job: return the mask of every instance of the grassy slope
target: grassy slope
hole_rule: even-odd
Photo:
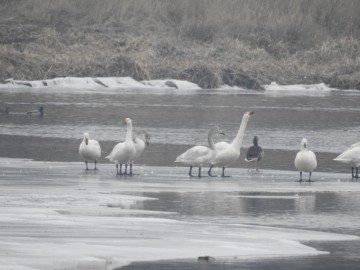
[[[166,78],[185,79],[196,82],[203,87],[216,87],[223,83],[259,88],[259,84],[269,83],[273,81],[283,84],[326,82],[337,88],[360,88],[360,1],[352,0],[337,1],[333,0],[290,0],[286,1],[236,0],[219,1],[213,0],[186,0],[182,1],[164,0],[76,0],[0,0],[0,79],[4,80],[11,77],[17,79],[41,79],[65,76],[131,76],[138,80]]]

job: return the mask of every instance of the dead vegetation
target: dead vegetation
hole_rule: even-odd
[[[0,24],[0,79],[4,80],[11,77],[17,79],[45,79],[64,76],[98,77],[103,76],[130,76],[137,80],[150,79],[184,79],[197,83],[204,88],[214,88],[225,84],[261,90],[261,85],[273,81],[283,84],[325,82],[334,87],[359,89],[360,55],[360,20],[358,15],[360,11],[360,2],[355,0],[282,1],[240,0],[219,1],[213,0],[186,0],[182,1],[130,0],[119,1],[113,0],[81,0],[77,1],[65,0],[50,1],[40,0],[19,0],[15,1],[1,1],[2,6]]]

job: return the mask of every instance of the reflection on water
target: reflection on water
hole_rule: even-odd
[[[320,230],[328,229],[330,223],[332,227],[330,229],[336,232],[349,233],[349,229],[360,234],[360,230],[358,226],[360,222],[360,217],[358,214],[358,205],[360,205],[360,197],[355,193],[334,193],[330,192],[310,193],[272,193],[257,192],[235,193],[213,192],[191,193],[162,192],[158,193],[145,193],[140,196],[158,199],[150,201],[145,204],[135,204],[132,209],[153,210],[151,211],[160,210],[166,212],[178,213],[180,219],[201,221],[212,220],[218,223],[244,223],[260,225],[269,225],[294,228],[310,228]]]

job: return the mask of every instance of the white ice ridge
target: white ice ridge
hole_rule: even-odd
[[[130,77],[98,77],[94,78],[90,77],[61,77],[63,78],[58,78],[43,80],[20,80],[8,79],[5,84],[0,84],[0,88],[16,88],[20,87],[43,88],[72,88],[79,89],[77,88],[96,89],[100,88],[103,89],[115,89],[127,88],[142,89],[146,88],[161,89],[165,88],[172,89],[201,89],[197,84],[185,81],[169,79],[163,80],[153,80],[137,81]]]
[[[323,83],[315,84],[305,84],[285,85],[280,85],[275,82],[273,82],[269,85],[263,85],[266,91],[283,92],[329,92],[336,89],[330,87]]]
[[[93,89],[97,90],[101,89],[110,91],[114,89],[176,89],[187,90],[197,90],[202,89],[197,84],[188,81],[171,79],[157,80],[148,80],[138,81],[130,77],[61,77],[57,78],[42,80],[25,80],[7,79],[4,84],[0,84],[0,88],[32,88],[36,89],[63,88],[71,88],[84,90],[84,88],[89,90]],[[324,83],[314,84],[310,84],[280,85],[273,81],[270,85],[263,85],[265,92],[272,93],[290,93],[294,94],[305,93],[327,93],[337,89],[331,88]],[[224,85],[219,88],[219,90],[246,90],[240,87],[233,87]]]

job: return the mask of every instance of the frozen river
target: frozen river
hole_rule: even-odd
[[[358,209],[360,202],[360,182],[350,180],[350,169],[332,161],[335,156],[357,141],[360,129],[357,92],[321,91],[310,92],[306,91],[285,92],[279,91],[254,92],[241,90],[133,90],[123,89],[111,92],[28,89],[0,89],[1,107],[10,106],[12,114],[0,114],[0,216],[0,269],[256,269],[356,269],[360,262],[360,215]],[[205,144],[208,129],[214,123],[226,130],[225,140],[230,141],[235,136],[244,111],[255,110],[246,130],[241,159],[228,170],[234,177],[227,179],[187,178],[187,168],[174,166],[173,160],[188,147],[194,144]],[[152,143],[134,168],[139,175],[131,177],[115,177],[115,167],[103,158],[125,134],[122,119],[131,117],[136,128],[149,131]],[[293,161],[302,137],[308,138],[309,146],[318,156],[318,168],[313,175],[314,183],[299,184]],[[78,147],[85,131],[101,142],[103,153],[99,171],[86,173],[78,155]],[[243,157],[245,149],[250,146],[254,135],[258,135],[260,144],[266,150],[261,172],[248,172]],[[41,106],[45,107],[45,117],[27,116],[23,113]],[[206,255],[214,257],[212,262],[198,262],[197,257]]]

